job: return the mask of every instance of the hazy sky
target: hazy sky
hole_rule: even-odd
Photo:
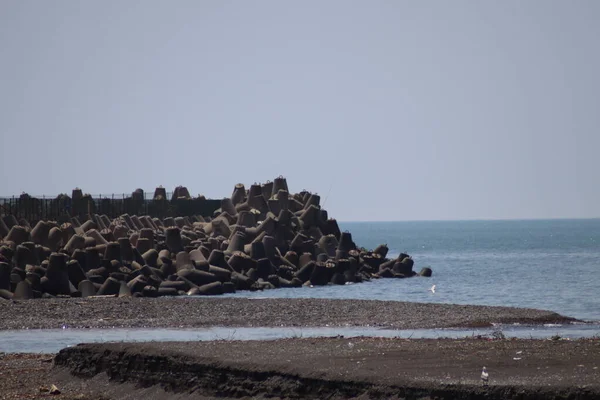
[[[331,216],[341,220],[483,219],[496,218],[600,217],[600,24],[600,1],[479,1],[262,1],[137,0],[117,1],[48,1],[0,0],[0,153],[2,180],[0,195],[69,193],[76,185],[92,194],[130,192],[139,187],[151,192],[160,184],[170,189],[183,184],[193,193],[215,198],[230,196],[235,183],[263,182],[283,174],[293,192],[305,189],[320,193]]]

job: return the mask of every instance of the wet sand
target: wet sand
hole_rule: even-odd
[[[33,301],[0,301],[0,330],[15,329],[55,329],[66,325],[70,328],[186,328],[215,326],[232,327],[341,327],[345,326],[360,327],[366,326],[399,329],[466,327],[487,327],[495,323],[511,323],[534,324],[571,322],[575,320],[549,311],[520,308],[363,300],[299,299],[201,298],[137,298],[37,299]]]

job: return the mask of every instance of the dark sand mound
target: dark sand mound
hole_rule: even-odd
[[[62,350],[53,361],[58,371],[65,370],[81,378],[108,378],[112,385],[125,384],[128,391],[155,386],[154,395],[160,396],[159,386],[163,395],[180,393],[188,396],[215,396],[227,398],[250,398],[254,397],[332,399],[360,398],[515,399],[596,399],[600,397],[600,340],[561,341],[543,340],[415,340],[368,338],[334,338],[330,339],[291,339],[274,341],[128,344],[82,345]],[[480,379],[481,368],[485,365],[490,373],[489,386],[484,387]],[[119,398],[119,390],[111,389],[112,398]]]

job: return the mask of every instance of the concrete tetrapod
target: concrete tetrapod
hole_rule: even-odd
[[[44,220],[27,221],[4,215],[0,227],[0,288],[3,298],[31,298],[59,296],[172,296],[184,294],[210,295],[233,292],[237,290],[261,290],[309,285],[315,286],[361,282],[383,277],[398,278],[416,276],[431,276],[432,272],[428,267],[415,274],[413,260],[407,253],[388,260],[388,246],[383,244],[370,251],[357,247],[350,232],[342,232],[337,223],[322,206],[320,195],[303,190],[298,193],[291,193],[285,178],[281,176],[263,184],[253,183],[246,192],[244,184],[236,184],[230,197],[219,200],[216,208],[202,215],[161,216],[124,213],[113,219],[93,208],[86,214],[74,215],[59,222]],[[164,213],[170,201],[164,188],[157,188],[153,202],[163,202],[155,209]],[[171,198],[173,204],[191,199],[186,187],[178,187]],[[143,201],[143,192],[137,189],[132,195],[133,203]],[[92,198],[75,190],[82,202]]]

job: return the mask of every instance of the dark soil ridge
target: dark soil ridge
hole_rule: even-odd
[[[455,340],[385,340],[369,338],[355,339],[336,338],[332,339],[291,339],[269,342],[207,342],[190,345],[181,343],[155,344],[87,344],[61,350],[54,359],[55,367],[66,368],[72,375],[82,378],[92,378],[100,374],[106,374],[112,383],[135,383],[139,389],[158,385],[168,393],[235,398],[260,397],[323,399],[346,399],[353,398],[370,399],[391,398],[414,399],[597,399],[600,395],[597,369],[589,368],[585,374],[566,374],[564,368],[575,367],[574,363],[590,361],[589,351],[598,356],[600,341],[580,341],[556,344],[549,341],[497,341],[493,343],[480,340],[459,341]],[[453,373],[472,373],[474,360],[463,356],[473,350],[486,351],[497,354],[508,349],[523,349],[538,362],[546,361],[552,370],[539,372],[539,376],[532,375],[532,367],[529,363],[515,364],[513,373],[519,379],[507,378],[502,366],[491,363],[491,374],[498,374],[497,382],[485,387],[474,378],[468,378],[462,383],[443,383],[438,375],[441,369],[450,367]],[[365,370],[353,371],[354,356],[360,356],[365,362]],[[344,345],[350,340],[357,340],[357,350],[339,349],[340,344]],[[422,352],[427,347],[440,362],[431,366],[429,357]],[[569,359],[560,365],[556,364],[556,355],[564,352]],[[389,363],[398,365],[404,375],[398,379]],[[296,358],[293,364],[284,365],[278,356]],[[429,368],[432,372],[432,379],[423,379],[420,375]],[[386,349],[387,357],[379,357],[377,351]],[[422,358],[410,359],[416,354],[423,354]]]
[[[70,328],[186,328],[218,326],[227,327],[375,327],[395,329],[491,327],[493,323],[505,324],[518,323],[522,324],[567,323],[579,321],[550,311],[508,307],[386,301],[377,300],[289,298],[255,299],[238,298],[133,298],[41,299],[34,301],[0,301],[0,330],[17,329],[44,329],[59,328],[65,325]]]

